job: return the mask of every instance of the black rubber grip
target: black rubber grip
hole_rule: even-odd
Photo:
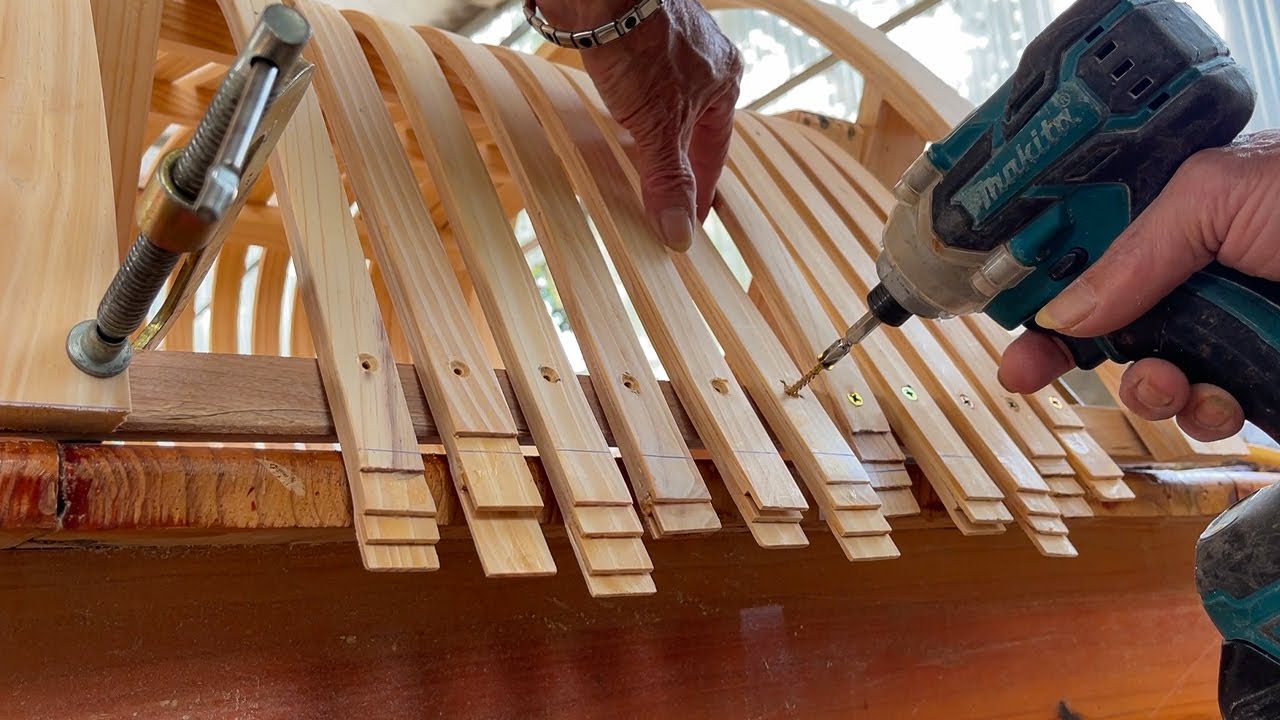
[[[1114,348],[1110,358],[1122,363],[1147,358],[1165,359],[1180,368],[1192,383],[1209,383],[1227,390],[1240,402],[1247,419],[1273,438],[1280,442],[1280,350],[1280,284],[1251,277],[1215,264],[1197,274],[1198,278],[1220,286],[1229,285],[1235,292],[1247,295],[1253,306],[1243,320],[1201,292],[1195,281],[1179,287],[1138,320],[1103,339]],[[1096,341],[1050,333],[1064,342],[1081,368],[1090,370],[1107,358]],[[1045,332],[1042,328],[1032,327],[1033,331]]]

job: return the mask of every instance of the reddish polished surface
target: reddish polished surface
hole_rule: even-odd
[[[1044,719],[1063,717],[1059,703],[1082,718],[1213,718],[1217,643],[1191,589],[1191,552],[1203,521],[1104,520],[1078,522],[1071,533],[1082,554],[1078,560],[1047,560],[1036,555],[1023,537],[963,538],[952,529],[896,532],[904,557],[896,561],[850,565],[821,533],[808,550],[765,552],[739,532],[695,540],[650,542],[659,591],[649,599],[589,599],[563,540],[553,541],[561,571],[555,578],[509,581],[483,579],[468,541],[444,541],[441,572],[425,575],[373,575],[360,569],[354,545],[31,551],[0,552],[0,718],[481,718],[580,717]]]

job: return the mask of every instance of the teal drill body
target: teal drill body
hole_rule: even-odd
[[[881,283],[868,295],[868,319],[849,331],[841,351],[878,323],[899,326],[912,317],[943,318],[981,310],[1005,328],[1056,334],[1035,325],[1034,315],[1092,265],[1163,190],[1182,164],[1196,152],[1232,143],[1254,113],[1254,89],[1219,37],[1188,7],[1172,0],[1079,0],[1030,44],[1013,76],[944,139],[932,145],[905,173],[895,190],[899,203],[889,217],[877,266]],[[1083,369],[1109,359],[1121,363],[1158,356],[1181,368],[1192,383],[1214,383],[1235,395],[1253,425],[1280,440],[1280,285],[1214,264],[1199,271],[1135,322],[1102,338],[1058,337]],[[1208,614],[1224,636],[1219,696],[1226,720],[1280,719],[1280,491],[1280,487],[1243,500],[1211,525],[1198,542],[1196,581]]]

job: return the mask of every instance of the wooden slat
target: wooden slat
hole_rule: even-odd
[[[674,255],[677,268],[695,302],[725,348],[728,363],[790,455],[850,560],[898,556],[893,542],[865,541],[859,536],[886,536],[890,528],[879,511],[879,500],[870,489],[870,479],[846,441],[815,397],[788,398],[776,377],[795,372],[795,366],[705,234],[699,228],[689,253]],[[610,142],[605,131],[613,124],[584,104],[566,78],[547,62],[496,50],[516,73],[525,76],[524,89],[552,143],[571,170],[578,190],[596,218],[607,216],[612,222],[597,223],[603,235],[612,232],[659,248],[660,242],[645,218],[641,201],[639,177],[619,145]],[[830,486],[841,486],[841,490],[862,491],[861,496],[837,495]],[[580,122],[593,115],[597,124]],[[846,509],[866,511],[859,517]],[[687,308],[692,322],[693,306]]]
[[[253,326],[252,353],[260,355],[278,356],[280,352],[280,326],[289,259],[287,252],[281,250],[267,249],[262,254],[259,266],[258,283],[255,295]]]
[[[246,246],[239,246],[224,246],[219,253],[213,278],[210,327],[211,333],[210,346],[213,352],[224,353],[238,353],[238,336],[242,283],[245,270]]]
[[[484,372],[482,348],[468,321],[460,288],[450,275],[441,242],[432,225],[388,115],[381,113],[381,99],[352,30],[336,9],[317,3],[303,2],[299,4],[315,29],[313,49],[318,71],[318,90],[328,112],[378,258],[400,318],[408,330],[407,338],[434,415],[445,430],[444,441],[468,521],[486,572],[492,575],[547,575],[556,568],[535,519],[544,504],[520,458],[514,426],[492,373]]]
[[[729,480],[731,490],[760,545],[793,547],[804,542],[803,536],[795,532],[794,524],[807,504],[792,479],[780,471],[780,458],[728,364],[724,361],[669,255],[655,238],[647,221],[633,218],[621,225],[612,208],[623,203],[634,203],[634,196],[626,187],[612,192],[619,197],[601,196],[606,189],[590,185],[578,187],[595,209],[594,218],[626,289],[675,387],[714,458],[723,463],[722,472]],[[588,164],[599,164],[613,152],[597,140],[592,148],[582,148],[592,158]],[[579,76],[578,89],[586,94],[589,104],[601,105]]]
[[[1024,531],[1041,552],[1051,555],[1073,555],[1077,551],[1066,541],[1043,532],[1034,517],[1060,518],[1060,511],[1051,498],[1047,484],[993,414],[964,374],[921,320],[911,320],[898,329],[887,328],[877,331],[886,333],[929,383],[946,415],[1006,494],[1007,502]],[[737,121],[801,214],[805,216],[816,235],[827,240],[830,257],[841,265],[847,279],[865,295],[878,281],[874,262],[866,251],[847,239],[851,232],[865,242],[880,236],[881,224],[850,188],[828,187],[824,189],[843,200],[840,207],[851,212],[842,218],[778,141],[759,121],[741,113]],[[816,155],[802,160],[819,168],[827,164],[826,159]]]
[[[113,0],[90,0],[97,43],[97,50],[110,145],[115,197],[117,238],[121,259],[125,256],[133,242],[134,211],[139,168],[146,138],[144,134],[149,116],[149,101],[153,70],[157,53],[164,0],[141,0],[124,3]]]
[[[0,318],[19,352],[10,352],[0,369],[0,426],[33,429],[105,430],[117,426],[131,407],[128,373],[104,380],[84,374],[69,361],[66,348],[67,334],[75,324],[92,317],[119,264],[111,156],[93,23],[85,1],[50,0],[46,2],[7,2],[0,6],[0,112],[6,119],[0,142],[0,216],[6,223],[5,259],[0,265]]]
[[[947,420],[937,400],[885,333],[876,333],[853,349],[853,357],[871,382],[894,427],[917,461],[928,466],[928,475],[959,526],[970,531],[990,531],[998,528],[978,528],[1013,519],[1001,502],[1004,495]],[[810,290],[822,298],[828,313],[839,326],[848,327],[865,303],[836,269],[810,229],[789,206],[761,163],[736,132],[730,148],[728,171],[740,180],[751,178],[752,201],[743,200],[739,214],[753,203],[778,227],[776,233],[769,222],[753,224],[759,234],[752,242],[768,244],[784,242],[809,277]],[[765,267],[752,272],[768,272]]]
[[[534,425],[534,433],[590,592],[595,596],[654,591],[649,571],[642,569],[646,553],[638,536],[630,539],[629,552],[616,552],[620,545],[582,536],[573,510],[579,506],[614,506],[613,515],[622,525],[635,518],[630,495],[601,432],[594,423],[579,384],[567,381],[575,376],[548,316],[543,310],[531,274],[502,214],[476,212],[501,223],[502,232],[467,234],[475,225],[457,221],[474,195],[492,187],[474,151],[474,142],[459,139],[467,134],[459,113],[442,92],[415,88],[403,94],[407,106],[446,206],[452,205],[452,225],[495,338],[514,379],[521,406]],[[443,89],[445,76],[425,45],[406,28],[384,22],[383,31],[403,39],[394,56],[414,67],[414,75]],[[437,47],[456,69],[469,72],[465,49],[451,55],[447,39],[440,38],[446,47]],[[625,577],[606,576],[598,562],[617,561],[616,569],[630,571]],[[442,150],[451,156],[443,161]],[[435,145],[427,148],[428,137]],[[450,195],[456,191],[465,199]]]
[[[418,545],[369,545],[363,520],[368,497],[377,498],[383,507],[396,507],[406,515],[435,515],[435,504],[423,478],[423,468],[393,357],[387,344],[361,250],[314,89],[309,88],[281,137],[271,161],[292,256],[299,276],[299,285],[319,354],[321,372],[342,444],[363,562],[371,570],[437,570],[439,561],[433,547]],[[219,0],[237,42],[243,42],[268,0]]]
[[[714,517],[706,487],[694,471],[691,456],[665,403],[606,263],[557,154],[542,136],[509,129],[537,126],[538,121],[513,82],[495,62],[473,63],[477,81],[469,86],[515,181],[519,184],[550,269],[603,406],[642,508],[652,509],[654,535],[663,535],[662,504],[675,503],[702,503],[705,520],[693,519],[695,527],[702,528]],[[671,529],[678,532],[691,529],[677,525]]]
[[[1116,501],[1132,500],[1133,496],[1122,479],[1123,473],[1112,457],[1106,452],[1092,433],[1086,430],[1084,422],[1061,396],[1048,387],[1031,395],[1024,395],[1023,399],[1055,433],[1067,454],[1068,461],[1091,494],[1099,500]],[[1013,338],[1010,334],[988,319],[976,317],[962,318],[995,360],[999,359]]]

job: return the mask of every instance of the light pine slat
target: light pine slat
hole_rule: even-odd
[[[703,438],[718,460],[725,460],[725,477],[741,487],[748,488],[756,505],[765,510],[806,510],[807,504],[790,474],[782,470],[775,448],[747,401],[747,397],[723,357],[715,349],[715,338],[707,328],[666,249],[648,231],[643,236],[618,226],[613,217],[596,218],[597,225],[628,293],[672,379],[672,383]],[[599,117],[602,104],[592,88],[578,78],[577,88]],[[610,148],[604,147],[597,151],[606,158]],[[728,463],[736,459],[742,464],[736,468]]]
[[[110,145],[116,207],[116,226],[120,258],[124,257],[133,243],[137,181],[146,137],[153,72],[156,60],[164,0],[136,0],[129,2],[114,0],[90,0]]]
[[[1000,518],[1013,519],[1005,509],[999,517],[985,518],[974,502],[961,502],[952,488],[959,485],[959,476],[973,473],[985,479],[986,473],[952,429],[928,393],[921,390],[911,402],[900,393],[903,387],[924,388],[886,338],[873,335],[854,349],[850,359],[859,363],[901,440],[920,465],[956,525],[966,533],[1001,532]],[[734,157],[742,152],[739,145],[737,152],[731,149],[730,163],[722,175],[714,205],[721,218],[733,218],[727,226],[739,251],[765,294],[776,295],[775,306],[790,298],[812,294],[825,302],[828,316],[843,324],[842,314],[853,312],[859,301],[848,286],[836,280],[823,284],[821,273],[831,271],[830,264],[819,259],[816,243],[806,233],[787,236],[791,253],[739,176]],[[811,288],[802,273],[802,267],[812,275],[817,271],[819,281]]]
[[[879,510],[879,501],[870,489],[870,479],[850,447],[815,397],[788,398],[776,377],[796,372],[795,366],[705,234],[698,229],[688,254],[673,254],[678,272],[723,346],[734,373],[766,417],[839,538],[850,534],[839,522],[858,523],[863,535],[884,534],[890,530]],[[639,194],[639,178],[618,144],[610,142],[600,126],[609,127],[609,122],[585,106],[565,77],[544,61],[497,50],[512,68],[527,72],[525,90],[552,142],[569,168],[594,217],[608,215],[621,235],[658,246],[658,240],[645,218]],[[849,499],[861,513],[840,513],[828,488],[832,485],[861,487],[862,497]],[[593,113],[599,125],[578,121]],[[899,555],[894,547],[888,557]]]
[[[456,106],[451,100],[440,66],[425,45],[407,28],[383,22],[375,26],[386,38],[394,36],[400,43],[383,56],[415,66],[414,77],[434,81],[436,92],[402,83],[398,86],[416,129],[430,128],[430,132],[417,133],[443,199],[476,288],[522,406],[531,426],[584,576],[589,577],[603,572],[598,563],[588,562],[588,557],[599,559],[598,544],[603,538],[584,538],[573,511],[579,505],[614,505],[621,524],[634,525],[634,510],[625,483],[572,371],[541,303],[526,264],[504,220],[502,234],[470,234],[467,220],[458,221],[479,188],[492,188],[470,140],[462,140],[468,133]],[[617,559],[616,572],[637,570],[632,555],[605,555]],[[642,558],[647,554],[637,536],[635,550]],[[466,68],[464,52],[452,60]],[[442,147],[452,154],[452,162],[442,158]],[[469,184],[475,192],[463,192],[462,184]],[[589,592],[600,589],[588,579]]]
[[[1098,500],[1114,502],[1132,500],[1137,497],[1123,480],[1123,472],[1086,428],[1083,421],[1060,396],[1049,388],[1044,388],[1036,393],[1022,396],[1036,413],[1053,431],[1066,452],[1068,461],[1087,490]],[[995,360],[999,360],[1013,337],[988,318],[970,316],[963,319]]]
[[[890,327],[878,331],[890,335],[904,355],[922,371],[948,417],[1008,497],[1007,505],[1033,544],[1044,554],[1073,556],[1077,553],[1070,544],[1044,536],[1042,516],[1056,520],[1061,514],[1043,478],[985,404],[957,366],[922,321],[913,319],[894,332]],[[804,214],[817,236],[828,238],[829,257],[841,264],[847,278],[865,295],[878,280],[873,260],[865,249],[846,239],[851,231],[865,242],[880,235],[881,224],[850,188],[824,188],[842,200],[841,209],[854,209],[843,220],[776,139],[760,122],[742,114],[738,121],[772,170],[775,178],[792,198],[808,198],[800,212]],[[803,158],[817,168],[829,163],[824,157]]]
[[[261,257],[259,268],[258,285],[255,297],[252,350],[254,354],[277,356],[280,352],[280,328],[283,297],[289,263],[289,257],[286,251],[274,249],[266,249]],[[176,324],[165,341],[170,338],[176,328]]]
[[[854,356],[868,378],[878,377],[881,383],[880,401],[893,418],[897,415],[896,430],[903,436],[905,423],[921,428],[919,440],[908,448],[917,459],[932,457],[938,462],[935,471],[929,473],[930,479],[946,483],[959,501],[1002,500],[1005,496],[978,461],[953,427],[942,410],[941,402],[924,382],[916,364],[907,362],[908,353],[885,332],[876,332],[853,350]],[[770,173],[739,134],[735,134],[730,147],[729,166],[738,178],[750,177],[754,203],[743,203],[741,213],[755,203],[770,218],[778,236],[791,246],[812,277],[811,291],[826,299],[829,314],[845,328],[865,304],[818,243],[817,238],[772,180]],[[974,502],[964,502],[961,507],[968,512],[975,507]],[[974,523],[990,521],[971,516]],[[757,232],[765,232],[763,224]]]
[[[210,327],[211,334],[210,347],[214,353],[237,353],[238,323],[240,308],[242,282],[244,274],[247,246],[226,244],[220,251],[214,271]]]
[[[0,215],[5,221],[5,258],[0,264],[0,318],[22,351],[10,354],[0,368],[0,427],[49,430],[109,430],[119,425],[131,407],[128,373],[102,380],[83,373],[70,362],[66,349],[67,334],[75,324],[92,317],[119,264],[110,148],[92,17],[84,0],[16,1],[0,4],[0,110],[6,121],[0,140]]]
[[[425,486],[424,468],[397,371],[381,323],[362,252],[314,88],[309,88],[283,133],[271,161],[289,244],[318,352],[321,373],[338,432],[346,474],[351,485],[356,533],[365,567],[371,570],[434,570],[440,566],[434,547],[417,545],[369,545],[365,519],[365,492],[383,471],[413,473],[415,483]],[[267,0],[219,0],[236,43],[243,43]],[[428,490],[422,512],[435,513],[435,502]]]
[[[326,106],[354,188],[394,304],[407,328],[417,371],[424,386],[433,415],[446,431],[441,434],[469,526],[485,525],[472,535],[487,574],[544,575],[554,572],[554,562],[536,518],[543,501],[519,453],[513,421],[494,376],[485,365],[479,340],[469,323],[461,290],[452,278],[441,241],[432,224],[389,116],[382,110],[381,98],[354,33],[338,11],[320,3],[304,2],[300,4],[313,25],[318,91]]]
[[[513,178],[521,187],[532,222],[588,366],[596,390],[642,507],[650,503],[699,502],[709,505],[710,497],[663,397],[608,268],[559,159],[544,138],[525,132],[510,132],[510,128],[537,127],[538,120],[526,102],[520,101],[520,88],[492,58],[485,62],[477,58],[472,66],[479,81],[469,87],[486,119]]]
[[[1043,458],[1066,459],[1060,444],[1040,419],[1003,391],[996,378],[997,365],[960,320],[913,323],[920,325],[937,339],[943,354],[949,356],[977,394],[972,396],[965,392],[966,388],[952,388],[953,396],[959,391],[971,403],[984,403],[1032,465],[1030,470],[1035,471],[1035,462]],[[824,194],[833,210],[841,215],[845,225],[865,227],[865,232],[855,234],[863,243],[863,248],[869,255],[879,251],[877,246],[883,221],[868,206],[850,197],[853,189],[829,161],[825,160],[817,150],[796,132],[797,125],[769,122],[773,137],[791,153],[819,191]],[[861,189],[864,195],[880,198],[879,204],[890,202],[892,197],[882,186],[872,185]],[[1033,482],[1033,486],[1043,489],[1043,482]],[[918,336],[918,331],[906,330]]]

